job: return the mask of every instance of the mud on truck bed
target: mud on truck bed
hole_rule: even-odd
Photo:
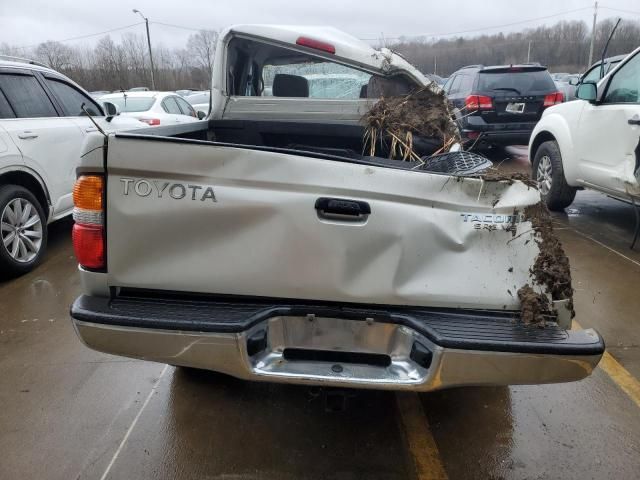
[[[540,202],[538,190],[520,181],[434,173],[419,163],[363,156],[363,127],[306,122],[214,120],[91,138],[78,170],[74,238],[84,291],[70,309],[77,334],[88,347],[108,353],[221,372],[243,379],[293,383],[423,391],[463,385],[534,384],[578,380],[590,374],[605,349],[601,338],[594,330],[570,331],[571,320],[555,313],[556,297],[547,284],[536,282],[533,274],[540,251],[540,234],[524,210]],[[522,321],[518,291],[526,286],[549,303],[543,323]]]

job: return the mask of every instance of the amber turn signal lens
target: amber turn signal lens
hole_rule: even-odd
[[[76,180],[73,191],[73,199],[75,207],[87,210],[103,210],[103,200],[104,178],[96,175],[82,175]]]

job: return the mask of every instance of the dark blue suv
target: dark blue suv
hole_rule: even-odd
[[[452,74],[443,88],[455,109],[463,140],[491,144],[527,144],[532,131],[545,108],[563,102],[563,94],[559,92],[546,67],[534,64],[491,66],[475,65],[464,67]]]

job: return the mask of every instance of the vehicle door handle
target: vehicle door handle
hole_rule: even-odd
[[[636,116],[635,116],[628,120],[628,124],[631,125],[640,125],[640,117]]]
[[[18,134],[18,138],[23,139],[34,139],[38,137],[38,134],[32,132],[26,131],[25,132]]]
[[[320,197],[316,200],[315,205],[318,215],[323,218],[349,220],[361,220],[365,219],[371,214],[371,210],[370,206],[367,202],[356,200],[337,198]]]
[[[85,132],[90,133],[90,132],[94,132],[98,131],[97,128],[93,127],[90,127],[85,129]]]

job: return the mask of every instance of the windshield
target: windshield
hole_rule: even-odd
[[[538,71],[500,72],[480,72],[478,83],[478,91],[483,92],[497,92],[504,91],[506,95],[508,93],[520,95],[536,92],[544,92],[555,91],[556,87],[547,70]]]
[[[110,102],[118,106],[121,112],[141,112],[148,111],[152,106],[156,99],[152,97],[135,97],[127,96],[126,98],[123,96],[121,97],[102,98],[101,100]]]

